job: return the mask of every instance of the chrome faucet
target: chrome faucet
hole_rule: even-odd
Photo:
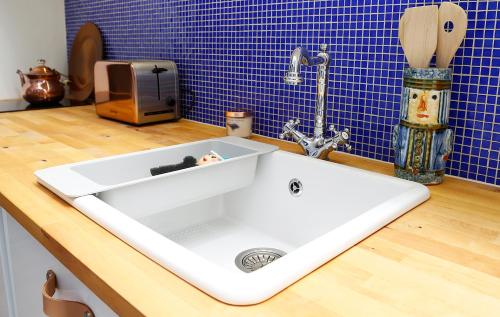
[[[288,71],[284,78],[285,83],[293,85],[297,85],[303,82],[303,78],[300,73],[301,65],[312,66],[317,66],[317,85],[316,101],[314,121],[314,137],[308,137],[296,129],[300,122],[298,119],[294,120],[290,120],[284,124],[283,131],[279,136],[282,139],[291,136],[303,149],[306,155],[317,158],[326,158],[329,152],[336,149],[343,144],[347,151],[351,151],[351,147],[348,143],[351,134],[347,128],[342,131],[337,131],[333,125],[330,125],[328,130],[333,132],[333,137],[325,138],[324,133],[326,123],[325,116],[325,109],[327,98],[327,88],[330,59],[326,44],[321,44],[320,51],[316,57],[310,56],[306,48],[298,47],[292,53]]]

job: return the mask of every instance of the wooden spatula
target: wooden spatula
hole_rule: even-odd
[[[416,68],[427,68],[436,50],[438,34],[438,5],[430,5],[406,9],[400,21],[399,30],[399,38],[404,52],[410,66]]]
[[[445,2],[440,5],[439,12],[438,37],[438,41],[436,53],[436,66],[440,68],[447,68],[464,38],[466,33],[467,25],[467,13],[459,6],[450,2]]]

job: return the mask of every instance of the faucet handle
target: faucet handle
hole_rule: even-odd
[[[329,127],[329,131],[333,132],[334,134],[334,140],[336,140],[332,146],[332,147],[335,151],[338,147],[338,145],[344,145],[346,151],[350,152],[352,150],[352,146],[347,142],[350,140],[351,134],[349,129],[347,128],[341,131],[336,130],[333,124],[332,123]]]
[[[349,143],[345,143],[347,144],[344,144],[344,146],[347,152],[351,152],[352,151],[352,147]]]
[[[283,131],[279,136],[280,139],[284,139],[286,137],[291,135],[291,131],[295,129],[296,126],[300,124],[300,120],[298,119],[292,120],[294,119],[290,119],[287,123],[286,122],[283,128]]]
[[[348,141],[350,138],[351,134],[349,129],[347,128],[344,129],[344,130],[340,132],[340,135],[341,137],[344,141]]]
[[[320,44],[320,49],[322,52],[326,52],[328,48],[328,45],[326,44]]]
[[[347,152],[351,152],[352,148],[352,146],[347,142],[350,140],[351,134],[349,129],[347,128],[344,129],[344,130],[339,133],[339,135],[345,148]]]
[[[298,119],[292,120],[294,119],[291,119],[285,124],[283,129],[287,131],[293,130],[294,128],[300,124],[300,120]]]

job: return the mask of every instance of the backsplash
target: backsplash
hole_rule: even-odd
[[[104,35],[106,59],[172,59],[178,64],[186,118],[221,126],[225,124],[224,111],[243,107],[255,113],[254,133],[277,138],[284,122],[292,118],[301,118],[301,131],[312,134],[315,96],[315,68],[303,68],[305,81],[301,86],[284,85],[283,76],[287,69],[291,52],[296,46],[304,46],[315,56],[321,43],[328,43],[332,59],[330,74],[327,120],[338,128],[351,128],[353,153],[361,156],[392,162],[391,136],[393,127],[398,121],[403,69],[406,65],[398,39],[398,19],[406,7],[440,2],[435,1],[395,0],[274,1],[267,0],[234,1],[148,0],[65,0],[68,50],[79,27],[88,20],[96,23]],[[500,185],[499,159],[500,153],[500,60],[500,1],[481,1],[454,1],[468,12],[469,23],[466,38],[452,63],[453,79],[450,118],[450,126],[455,132],[454,147],[446,173],[474,180]]]

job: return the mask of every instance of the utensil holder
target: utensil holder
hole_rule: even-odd
[[[445,68],[406,68],[404,72],[404,86],[401,100],[400,123],[394,127],[393,136],[393,146],[395,153],[395,173],[397,177],[425,184],[438,184],[442,182],[447,161],[452,149],[453,132],[448,127],[449,111],[451,90],[451,69]]]

